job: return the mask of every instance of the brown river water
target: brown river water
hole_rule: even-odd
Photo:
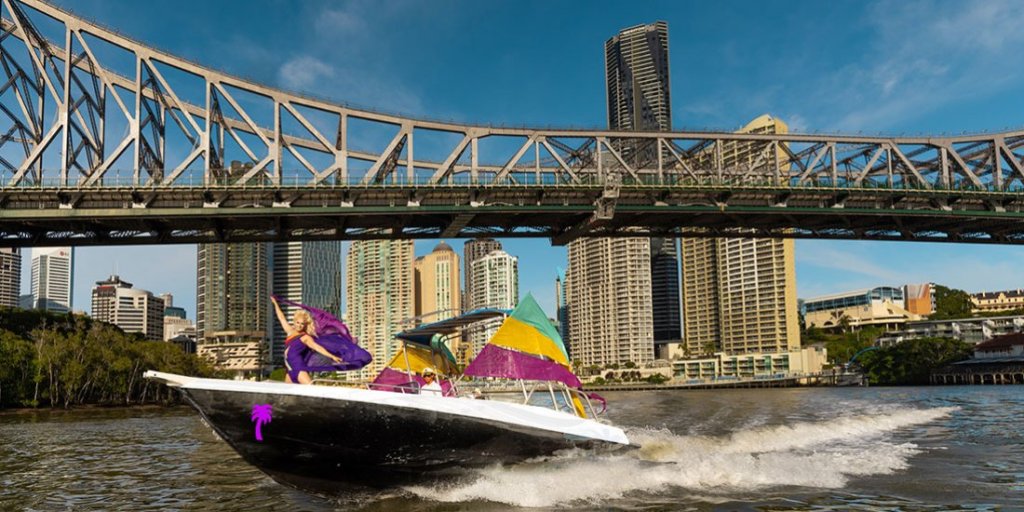
[[[281,486],[244,462],[188,408],[0,413],[0,510],[205,510],[246,511],[393,510],[438,511],[535,509],[546,510],[1024,510],[1024,386],[995,387],[835,388],[623,392],[606,394],[611,408],[606,419],[623,427],[642,449],[623,454],[567,453],[521,465],[485,468],[443,485],[324,497]]]

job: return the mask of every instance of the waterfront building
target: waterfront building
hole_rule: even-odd
[[[226,330],[224,331],[208,331],[202,341],[197,343],[196,351],[197,355],[209,361],[215,368],[235,373],[239,378],[251,378],[261,374],[266,365],[266,330],[248,331]],[[187,342],[175,341],[187,352]]]
[[[929,337],[944,337],[955,338],[968,343],[977,344],[993,337],[1024,331],[1024,315],[1008,315],[1006,316],[948,319],[944,320],[929,320],[909,321],[899,330],[887,332],[879,337],[875,342],[876,346],[884,347],[889,346],[908,340]]]
[[[908,284],[903,287],[905,305],[905,309],[909,312],[923,317],[932,314],[935,310],[935,298],[934,291],[935,285],[932,283],[924,283],[922,284]]]
[[[705,357],[686,359],[678,359],[671,361],[674,379],[678,381],[716,379],[744,379],[775,376],[781,377],[820,374],[827,363],[827,349],[820,347],[797,348],[790,350],[754,353],[734,354],[719,352]]]
[[[132,283],[122,280],[118,275],[112,275],[106,280],[96,282],[91,294],[91,306],[92,316],[95,320],[112,324],[117,326],[127,333],[140,333],[148,340],[161,342],[164,338],[164,300],[145,290],[134,288]]]
[[[571,360],[572,357],[571,340],[569,334],[569,326],[570,324],[565,272],[562,268],[558,268],[556,273],[555,286],[556,313],[558,324],[558,330]]]
[[[270,293],[270,262],[271,243],[232,243],[228,244],[199,244],[197,252],[197,310],[196,314],[197,354],[211,360],[216,367],[249,375],[260,373],[269,361]]]
[[[681,242],[683,313],[683,336],[689,354],[709,354],[720,351],[732,354],[793,351],[800,347],[796,290],[794,244],[793,240],[741,238],[683,238]],[[721,147],[720,154],[726,169],[749,169],[761,153],[749,143],[733,142]],[[743,127],[738,133],[785,133],[789,130],[784,122],[764,114]]]
[[[955,362],[943,368],[933,371],[930,377],[931,384],[977,384],[981,385],[998,384],[1024,384],[1024,334],[1018,332],[994,337],[975,346],[973,357],[967,360]]]
[[[566,279],[566,298],[569,305],[570,331],[574,359],[585,365],[605,365],[629,362],[640,364],[653,360],[654,356],[650,261],[650,244],[647,238],[596,238],[569,243],[569,267]]]
[[[21,262],[22,256],[19,248],[0,248],[0,307],[4,307],[15,308],[20,306],[20,300],[21,290],[20,286],[21,280]]]
[[[471,269],[476,295],[472,300],[475,308],[490,308],[508,310],[514,309],[518,304],[519,293],[518,286],[518,258],[498,249],[474,261]],[[477,326],[465,335],[470,343],[463,356],[471,360],[480,352],[502,323],[503,319],[498,318]]]
[[[346,309],[345,320],[360,345],[372,355],[373,361],[360,372],[360,378],[374,378],[397,352],[399,344],[394,339],[395,334],[413,326],[415,296],[414,277],[414,248],[412,240],[361,240],[350,243],[345,264]]]
[[[465,283],[464,292],[462,296],[463,302],[462,308],[467,311],[479,308],[471,302],[476,292],[472,274],[472,263],[485,256],[493,251],[502,249],[501,243],[493,239],[487,238],[480,239],[473,239],[465,242],[463,258],[464,262],[464,276]]]
[[[905,297],[903,288],[881,286],[869,289],[863,289],[811,298],[804,301],[804,317],[806,326],[834,330],[858,329],[869,326],[896,329],[909,321],[920,320],[922,316],[909,312],[905,307]]]
[[[972,308],[972,312],[991,312],[1008,311],[1024,309],[1024,290],[1018,289],[1013,290],[975,293],[971,295]]]
[[[71,247],[33,248],[31,275],[32,308],[62,313],[71,312],[73,292],[73,269],[74,249]]]
[[[460,275],[459,256],[448,244],[442,241],[436,245],[431,253],[415,259],[414,266],[416,295],[415,300],[415,315],[420,323],[431,323],[447,319],[458,315],[462,306],[460,287]]]
[[[271,254],[271,281],[272,293],[284,299],[324,310],[340,318],[342,283],[341,254],[341,241],[312,241],[310,242],[290,242],[274,243]],[[270,354],[273,365],[279,367],[283,365],[286,334],[274,316],[269,319],[271,326]],[[282,303],[280,308],[290,322],[295,308]]]

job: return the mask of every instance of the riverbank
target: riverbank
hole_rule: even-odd
[[[92,412],[97,413],[119,411],[134,411],[138,412],[147,411],[186,410],[190,409],[187,405],[178,403],[165,405],[161,404],[106,405],[98,404],[89,404],[77,405],[69,408],[55,407],[43,407],[33,408],[29,407],[9,408],[0,409],[0,416],[13,416],[37,414],[43,413],[50,414],[60,414],[69,415]]]

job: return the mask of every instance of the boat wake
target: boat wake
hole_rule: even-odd
[[[957,408],[890,409],[882,413],[856,415],[817,422],[804,422],[781,426],[761,426],[719,437],[677,435],[665,430],[635,429],[629,431],[629,437],[640,449],[618,454],[598,455],[584,451],[563,452],[553,457],[508,467],[496,466],[481,470],[466,479],[443,486],[411,486],[407,491],[421,498],[444,502],[486,501],[526,507],[549,507],[558,505],[600,503],[639,494],[662,494],[681,488],[714,501],[714,495],[732,495],[774,487],[795,486],[818,488],[843,488],[850,477],[889,474],[907,468],[910,458],[922,450],[914,443],[893,441],[891,434],[900,429],[928,423],[949,415]]]

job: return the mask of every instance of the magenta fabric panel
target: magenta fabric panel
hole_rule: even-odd
[[[558,381],[577,389],[582,385],[576,376],[557,363],[493,345],[487,345],[466,369],[464,375],[483,377],[490,377],[546,381]]]

